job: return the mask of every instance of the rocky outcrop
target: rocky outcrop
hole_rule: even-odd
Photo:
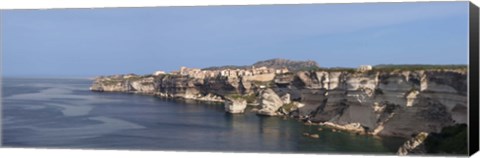
[[[325,123],[342,130],[363,131],[368,134],[388,136],[396,136],[408,138],[413,134],[424,132],[439,132],[443,127],[467,123],[467,75],[465,69],[447,69],[433,70],[401,70],[383,71],[379,70],[362,72],[336,70],[300,71],[294,73],[276,74],[272,76],[242,77],[216,77],[194,78],[186,76],[165,74],[156,76],[119,75],[97,78],[90,89],[96,91],[123,92],[149,94],[164,97],[191,99],[195,100],[225,102],[225,97],[234,94],[245,96],[255,96],[250,103],[259,103],[260,109],[256,112],[261,115],[273,116],[281,113],[296,118]],[[229,111],[242,111],[234,110],[237,106],[228,106]]]
[[[353,132],[360,134],[366,134],[366,132],[364,128],[361,124],[357,123],[353,123],[344,125],[339,125],[334,123],[328,122],[323,122],[325,123],[320,123],[320,125],[326,126],[331,128],[343,130]]]
[[[201,78],[191,78],[187,76],[163,74],[165,75],[151,76],[142,76],[120,75],[96,78],[90,89],[93,91],[106,92],[124,92],[148,94],[157,95],[157,96],[173,98],[180,98],[207,101],[224,102],[223,96],[231,94],[236,94],[245,92],[246,90],[239,78],[229,77]],[[250,86],[252,87],[252,89],[257,87]]]
[[[422,132],[418,134],[417,135],[406,142],[399,148],[397,154],[400,155],[405,156],[403,155],[421,154],[425,154],[427,151],[424,143],[427,138],[429,134],[425,132]]]
[[[290,104],[291,102],[290,94],[288,93],[287,93],[281,97],[281,99],[284,105],[285,104]]]
[[[225,108],[225,111],[229,113],[242,113],[244,112],[246,107],[247,107],[247,103],[245,99],[239,98],[227,98],[224,104]]]
[[[261,96],[262,100],[261,101],[261,108],[257,113],[257,114],[262,115],[272,116],[277,115],[278,110],[283,104],[283,102],[281,98],[271,89],[266,89],[262,91]]]
[[[340,127],[352,124],[359,124],[370,134],[406,137],[419,132],[437,132],[443,127],[458,123],[465,123],[467,102],[465,90],[466,90],[466,76],[465,71],[455,70],[434,70],[426,71],[421,70],[417,71],[395,71],[391,72],[373,71],[363,73],[353,72],[325,72],[305,73],[299,77],[301,84],[296,84],[303,87],[302,100],[306,107],[299,109],[298,117],[306,116],[315,122],[329,122],[337,125]],[[454,82],[454,80],[459,80],[459,82]]]

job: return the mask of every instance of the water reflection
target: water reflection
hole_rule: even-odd
[[[370,136],[359,136],[343,132],[332,132],[326,128],[322,131],[317,130],[318,126],[306,126],[296,120],[277,117],[271,117],[259,116],[247,109],[245,114],[229,114],[224,111],[223,104],[198,102],[194,101],[165,99],[149,96],[115,93],[95,93],[88,91],[90,81],[38,80],[20,80],[10,81],[6,80],[7,85],[2,87],[4,92],[3,109],[4,145],[18,147],[61,147],[84,148],[121,149],[181,150],[222,151],[288,152],[334,152],[395,153],[403,140],[388,138],[377,139]],[[304,132],[320,134],[320,138],[316,139],[303,136]],[[60,94],[59,87],[62,91],[69,90],[66,94]],[[34,106],[38,108],[24,108]]]

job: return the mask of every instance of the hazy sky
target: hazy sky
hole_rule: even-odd
[[[149,74],[156,70],[176,71],[180,66],[197,67],[228,65],[245,65],[271,58],[284,58],[296,60],[315,60],[323,67],[356,67],[362,64],[467,64],[468,28],[468,2],[437,2],[433,3],[385,3],[351,4],[282,5],[189,7],[126,8],[94,9],[15,10],[1,11],[1,37],[2,67],[4,76],[45,76],[88,77],[124,73]]]

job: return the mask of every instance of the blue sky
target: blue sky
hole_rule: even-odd
[[[285,58],[295,60],[315,60],[323,67],[354,67],[365,64],[467,64],[468,55],[468,2],[432,2],[428,3],[382,3],[348,4],[284,5],[187,7],[121,8],[99,9],[8,10],[1,10],[1,35],[2,67],[4,76],[34,76],[89,77],[125,73],[148,74],[156,70],[175,70],[182,66],[203,68],[202,67],[226,65],[248,65],[260,60],[275,58]]]

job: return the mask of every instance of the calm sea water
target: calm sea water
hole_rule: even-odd
[[[307,126],[293,119],[286,120],[276,117],[262,117],[250,112],[243,114],[234,115],[225,113],[222,104],[212,104],[167,100],[155,97],[130,94],[110,93],[97,93],[88,91],[91,81],[76,79],[24,79],[4,78],[2,85],[3,94],[2,104],[3,116],[2,120],[3,140],[3,145],[10,147],[72,148],[103,149],[162,150],[217,151],[262,152],[339,153],[369,153],[394,154],[405,139],[383,137],[359,136],[348,133],[338,132],[334,133],[329,130],[317,131],[318,126]],[[319,139],[314,139],[303,136],[304,132],[321,134]]]

